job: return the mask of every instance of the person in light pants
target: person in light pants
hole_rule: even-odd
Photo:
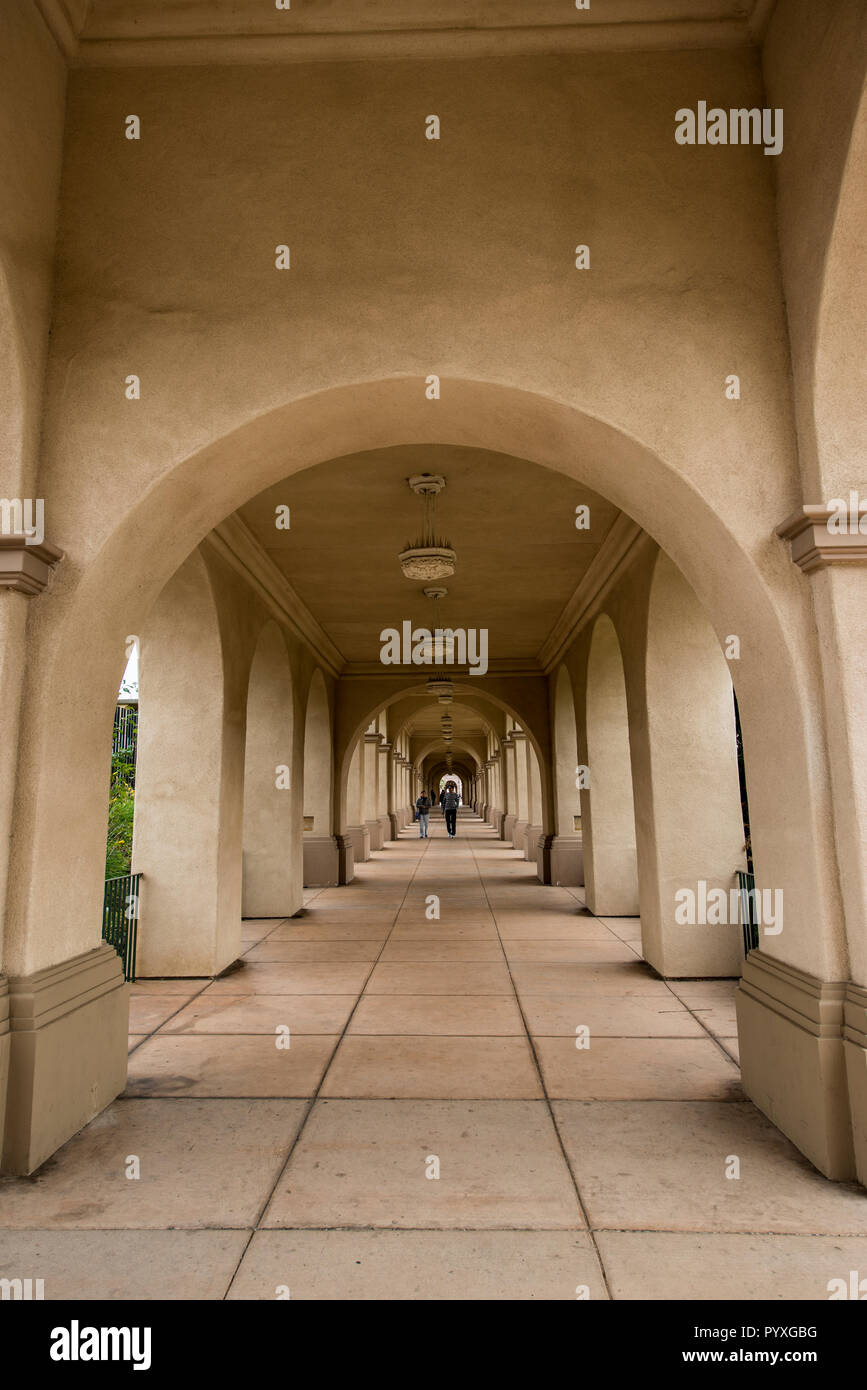
[[[431,806],[431,801],[424,792],[417,800],[416,804],[417,818],[419,826],[419,838],[429,838],[429,818]]]

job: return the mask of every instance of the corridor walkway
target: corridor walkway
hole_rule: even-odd
[[[361,867],[350,887],[310,891],[302,917],[245,923],[245,964],[217,981],[153,980],[132,987],[128,1091],[31,1177],[0,1180],[0,1274],[44,1278],[46,1298],[374,1299],[827,1298],[827,1284],[867,1262],[867,1199],[859,1187],[828,1183],[741,1094],[731,982],[666,984],[642,962],[636,919],[596,919],[584,908],[581,890],[540,886],[529,865],[476,817],[462,815],[454,842],[435,818],[430,841],[419,841],[414,826]]]

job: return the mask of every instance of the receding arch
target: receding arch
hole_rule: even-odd
[[[635,821],[626,691],[623,664],[617,632],[608,614],[601,614],[594,623],[588,656],[586,690],[586,732],[588,753],[589,785],[581,794],[587,905],[597,915],[622,916],[639,914],[639,903]]]
[[[510,716],[525,729],[539,761],[543,810],[549,805],[550,789],[544,749],[548,741],[548,712],[547,684],[541,674],[528,694],[521,681],[495,677],[493,687],[477,688],[470,677],[453,679],[455,704],[465,703],[475,709],[489,705],[499,712]],[[352,690],[353,703],[346,697],[338,707],[335,746],[339,769],[337,781],[339,800],[338,819],[341,826],[346,825],[346,803],[347,783],[353,748],[367,727],[393,705],[411,696],[426,693],[427,672],[414,679],[410,677],[396,680],[392,677],[373,678],[362,688],[357,686]],[[497,752],[501,746],[499,737],[489,724],[489,738],[493,739]],[[407,738],[407,720],[403,720],[398,738]]]

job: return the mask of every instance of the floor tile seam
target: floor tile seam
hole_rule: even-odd
[[[182,1235],[191,1233],[228,1234],[247,1232],[251,1237],[262,1232],[305,1233],[346,1231],[350,1233],[390,1231],[396,1235],[405,1233],[480,1234],[489,1233],[550,1234],[559,1232],[579,1235],[602,1234],[619,1234],[656,1237],[661,1236],[771,1237],[783,1240],[818,1240],[863,1239],[866,1232],[847,1230],[777,1230],[766,1228],[732,1228],[660,1226],[656,1227],[611,1225],[597,1223],[589,1227],[578,1225],[521,1225],[513,1223],[500,1225],[406,1226],[389,1226],[372,1223],[357,1225],[343,1223],[278,1226],[257,1226],[246,1223],[238,1225],[150,1226],[144,1225],[104,1226],[52,1226],[0,1227],[0,1235],[11,1237],[16,1236],[94,1234],[142,1234],[151,1232]]]
[[[693,1009],[678,995],[669,980],[662,976],[659,976],[660,981],[664,983],[669,991],[682,1007],[686,1009],[726,1058],[735,1068],[740,1078],[740,1065],[725,1048],[720,1045],[720,1041],[695,1013]],[[607,926],[602,917],[592,911],[585,903],[585,908],[595,920],[600,921]],[[646,958],[636,952],[637,958],[647,964]],[[628,942],[624,941],[625,945],[630,945],[630,949],[634,949]]]
[[[127,1059],[127,1071],[129,1057],[139,1050],[144,1044],[156,1036],[164,1025],[168,1023],[204,993],[214,982],[215,977],[209,979],[202,988],[183,1000],[179,1007],[148,1032],[141,1035],[137,1033],[130,1033],[130,1036],[136,1036],[140,1038],[134,1047],[128,1050]],[[130,996],[130,999],[137,997],[147,998],[152,997],[146,994],[139,996]],[[173,997],[169,996],[156,996],[157,997]]]
[[[289,1146],[284,1160],[259,1212],[255,1227],[259,1228],[301,1138],[337,1052],[351,1022],[375,965],[374,960],[356,997],[356,1001],[345,1022],[343,1029],[337,1038],[321,1074],[316,1089],[310,1098],[297,1130]],[[400,906],[405,902],[419,865],[426,855],[422,853],[417,858],[410,875]],[[383,950],[394,928],[394,919],[391,928],[383,944]],[[224,1296],[226,1298],[231,1287],[231,1282]]]
[[[576,1175],[570,1162],[545,1083],[540,1062],[512,973],[511,965],[507,960],[507,967],[515,997],[515,1001],[521,1017],[527,1041],[536,1071],[543,1099],[566,1170],[571,1180],[576,1202],[585,1226],[589,1233],[603,1285],[609,1298],[612,1296],[602,1256],[591,1230],[589,1216]],[[474,852],[473,859],[487,899],[487,889]],[[495,920],[495,924],[499,935],[499,927]]]
[[[467,1040],[523,1036],[523,1031],[519,1033],[454,1033],[387,1031],[372,1032],[360,1031],[350,1036],[384,1037],[399,1038],[403,1037],[422,1038],[463,1038]],[[673,1041],[683,1043],[708,1041],[705,1037],[674,1034],[602,1034],[596,1033],[596,1041]],[[257,1030],[211,1030],[207,1032],[179,1032],[161,1034],[160,1041],[164,1038],[196,1038],[204,1040],[220,1037],[254,1037],[273,1040],[273,1034]],[[514,1000],[512,995],[367,995],[369,999],[438,999],[445,998]],[[575,1042],[572,1033],[549,1033],[536,1029],[529,1029],[530,1035],[538,1039]],[[341,1036],[335,1030],[313,1031],[295,1028],[290,1036],[310,1038]],[[314,998],[330,996],[276,996],[284,998]]]

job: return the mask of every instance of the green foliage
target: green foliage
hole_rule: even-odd
[[[118,877],[130,873],[131,865],[134,807],[134,757],[128,750],[113,754],[112,761],[105,873],[105,878]]]

